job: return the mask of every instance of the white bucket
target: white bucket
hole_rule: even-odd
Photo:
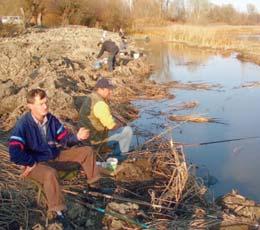
[[[112,170],[110,171],[115,171],[117,167],[118,161],[118,159],[116,158],[109,158],[106,160],[107,166],[106,164],[107,169]]]
[[[133,55],[134,59],[138,59],[140,55],[139,53],[134,53]]]
[[[103,64],[107,64],[108,62],[108,58],[103,58],[102,61]]]

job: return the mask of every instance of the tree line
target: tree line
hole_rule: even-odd
[[[38,24],[49,26],[55,26],[73,24],[84,25],[92,27],[101,27],[110,30],[116,30],[121,27],[126,28],[131,28],[132,24],[140,19],[144,18],[148,19],[147,21],[159,22],[166,20],[177,22],[186,23],[206,24],[211,23],[222,23],[236,25],[251,25],[260,23],[260,15],[253,4],[247,4],[247,11],[243,12],[237,11],[232,4],[216,5],[207,0],[7,0],[0,0],[0,15],[18,15],[22,12],[27,24]]]

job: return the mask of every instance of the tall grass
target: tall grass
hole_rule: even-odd
[[[164,40],[176,42],[186,43],[191,46],[203,47],[218,48],[227,49],[237,47],[241,45],[241,41],[235,40],[231,33],[230,29],[222,26],[220,27],[199,26],[185,25],[176,25],[172,26],[157,28],[147,28],[142,32],[152,37],[163,37]]]
[[[168,41],[185,44],[189,46],[203,48],[217,49],[226,50],[230,50],[238,52],[243,56],[250,57],[250,56],[254,59],[253,61],[259,64],[260,62],[260,43],[244,40],[237,39],[239,35],[260,34],[260,26],[240,26],[218,25],[205,26],[183,25],[178,25],[174,24],[176,25],[161,27],[147,27],[141,31],[139,30],[134,34],[143,34],[147,35],[152,38],[156,38],[161,40]]]

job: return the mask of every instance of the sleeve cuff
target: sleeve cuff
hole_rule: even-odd
[[[27,166],[33,167],[32,166],[36,163],[38,163],[33,159],[31,160],[30,160]]]
[[[71,139],[71,141],[74,143],[78,143],[76,142],[82,141],[78,139],[77,136],[78,135],[73,135]]]

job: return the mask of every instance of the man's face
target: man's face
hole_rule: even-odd
[[[28,104],[28,106],[34,116],[35,115],[37,117],[42,117],[46,116],[48,112],[47,97],[40,99],[40,96],[36,96],[33,104]]]
[[[112,93],[112,89],[105,88],[107,89],[105,89],[106,99],[109,99],[111,97]]]
[[[102,97],[105,99],[109,99],[111,97],[112,93],[112,89],[107,88],[104,88],[100,89],[99,93],[100,92]]]

